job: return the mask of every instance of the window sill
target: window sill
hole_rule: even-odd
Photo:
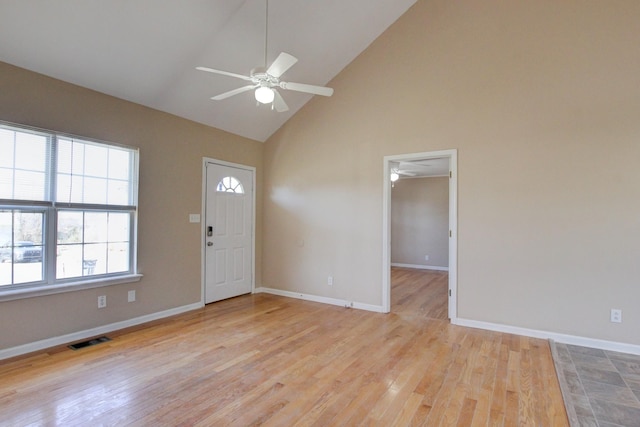
[[[121,284],[137,282],[141,280],[143,276],[142,274],[131,274],[122,276],[80,280],[61,284],[51,285],[45,285],[21,289],[2,290],[0,286],[0,302],[29,298],[42,296],[76,291]]]

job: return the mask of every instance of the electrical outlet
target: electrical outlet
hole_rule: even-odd
[[[425,261],[428,261],[429,259],[429,255],[425,255]]]
[[[107,299],[106,295],[100,295],[102,296],[98,296],[98,308],[105,308],[107,305]]]
[[[129,291],[128,292],[128,302],[132,302],[136,301],[136,292],[135,290],[131,290]]]
[[[328,276],[327,283],[329,286],[333,286],[333,276]]]
[[[610,317],[610,321],[614,323],[622,323],[622,310],[620,309],[611,309]]]

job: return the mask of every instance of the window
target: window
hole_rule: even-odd
[[[235,177],[227,176],[222,179],[218,184],[216,188],[216,192],[227,192],[240,194],[244,194],[244,190],[242,185]]]
[[[136,149],[8,124],[0,123],[0,296],[42,289],[67,288],[71,286],[101,285],[135,276],[135,261],[138,153]]]

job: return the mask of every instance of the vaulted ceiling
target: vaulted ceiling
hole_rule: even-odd
[[[258,106],[251,91],[220,101],[212,101],[210,97],[247,84],[239,79],[197,71],[198,65],[247,75],[254,68],[264,66],[266,33],[268,66],[282,51],[299,58],[299,62],[283,75],[282,80],[324,86],[417,0],[270,0],[268,4],[268,25],[265,25],[266,0],[0,0],[0,60],[33,71],[263,142],[312,98],[309,94],[280,90],[291,110],[283,113],[273,112],[268,104]]]

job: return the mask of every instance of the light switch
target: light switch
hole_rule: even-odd
[[[189,222],[192,223],[200,223],[200,214],[189,214]]]

